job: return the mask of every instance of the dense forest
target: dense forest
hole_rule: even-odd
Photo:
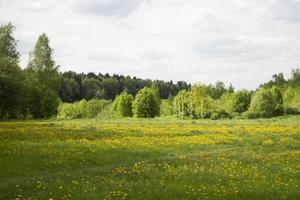
[[[139,90],[145,87],[150,87],[154,82],[158,84],[160,89],[160,98],[167,99],[169,95],[175,96],[180,90],[190,89],[191,85],[184,81],[180,81],[176,83],[156,80],[155,81],[148,79],[142,79],[134,77],[119,75],[100,74],[90,73],[86,74],[82,73],[79,74],[75,72],[70,71],[59,74],[60,79],[59,98],[64,102],[73,102],[78,101],[83,99],[88,100],[95,98],[99,99],[103,99],[112,100],[119,94],[124,91],[126,91],[134,96],[136,95]]]
[[[88,73],[88,74],[72,72],[60,72],[53,58],[53,50],[50,46],[49,39],[45,33],[39,36],[31,54],[26,69],[21,69],[19,65],[20,54],[17,50],[17,41],[13,36],[14,27],[11,23],[0,26],[0,119],[19,118],[47,118],[55,116],[62,118],[75,118],[104,116],[119,117],[153,117],[161,115],[172,115],[185,118],[209,118],[214,119],[238,117],[250,118],[269,117],[291,114],[299,114],[300,108],[300,69],[292,70],[291,77],[287,79],[282,73],[275,74],[269,82],[263,84],[255,91],[235,91],[232,85],[226,86],[221,80],[209,85],[199,84],[192,85],[184,81],[180,81],[176,83],[158,80],[142,79],[130,76]]]

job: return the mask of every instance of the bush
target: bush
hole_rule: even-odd
[[[159,106],[155,98],[151,89],[149,88],[142,88],[137,94],[135,99],[133,103],[133,112],[136,117],[141,118],[152,118],[159,115],[159,113],[157,113],[159,110]]]
[[[261,114],[261,113],[253,111],[249,111],[251,110],[244,112],[242,116],[243,118],[248,119],[256,119],[262,117]]]
[[[231,118],[230,114],[225,111],[226,110],[221,109],[219,110],[217,110],[213,112],[212,113],[210,117],[210,119],[215,120],[222,119]]]
[[[129,94],[125,92],[124,91],[121,95],[117,96],[114,102],[113,103],[113,111],[116,112],[117,116],[122,117],[131,117],[133,115],[132,111],[132,107],[133,99],[132,95]]]
[[[299,109],[295,108],[285,108],[284,111],[285,115],[299,115],[300,113]]]
[[[244,91],[240,91],[236,93],[233,95],[232,106],[232,111],[238,113],[242,113],[248,110],[249,107],[251,102],[251,93],[245,90]]]
[[[91,99],[93,100],[88,101],[86,105],[86,109],[85,116],[89,118],[92,118],[97,117],[98,114],[103,110],[110,105],[111,102],[107,100]]]
[[[193,109],[191,102],[191,93],[185,90],[181,90],[175,97],[173,101],[173,108],[174,114],[175,114],[179,117],[190,117],[194,114]]]
[[[220,99],[216,101],[218,105],[218,109],[221,110],[222,110],[222,109],[228,113],[232,113],[233,111],[232,107],[233,103],[234,93],[231,93],[227,92],[223,94]]]
[[[112,108],[112,104],[110,104],[102,110],[97,114],[97,118],[102,119],[111,119],[116,117],[115,113]]]
[[[216,100],[215,100],[210,96],[208,88],[204,85],[198,84],[199,85],[194,85],[191,90],[191,99],[190,104],[192,116],[196,118],[206,118],[208,113],[212,113],[213,111],[217,109],[217,107]]]
[[[273,96],[274,106],[274,114],[275,116],[279,116],[284,114],[283,97],[281,90],[278,87],[274,86],[273,86],[271,90]]]
[[[161,102],[160,111],[160,115],[163,116],[169,116],[173,114],[172,102],[171,102],[168,100],[162,100]]]
[[[58,109],[58,118],[67,119],[86,118],[93,118],[95,117],[110,104],[110,101],[104,100],[94,99],[89,101],[83,100],[73,103],[61,103]]]
[[[249,111],[253,113],[257,113],[260,117],[264,117],[268,118],[274,116],[275,110],[275,103],[274,99],[273,94],[270,90],[264,89],[260,89],[262,90],[257,91],[254,95],[251,102]]]
[[[284,91],[283,97],[284,107],[285,110],[289,109],[300,110],[300,90],[299,88],[295,88],[289,87]]]

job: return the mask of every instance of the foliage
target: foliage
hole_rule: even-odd
[[[161,113],[158,113],[159,109],[159,106],[156,100],[152,90],[149,88],[143,88],[145,89],[141,89],[136,96],[135,99],[133,103],[133,112],[136,117],[141,118],[152,118],[157,116]]]
[[[83,99],[87,100],[92,98],[107,99],[115,99],[116,96],[120,94],[125,90],[133,96],[136,96],[137,92],[141,89],[145,87],[150,87],[157,84],[159,96],[162,99],[167,99],[170,94],[175,95],[181,90],[186,89],[190,89],[191,85],[183,81],[179,81],[176,83],[171,82],[159,81],[145,80],[134,77],[118,75],[100,74],[102,73],[96,74],[92,73],[84,74],[83,73],[79,74],[71,71],[60,74],[62,80],[59,92],[60,98],[65,102],[72,102],[77,101]],[[78,90],[70,90],[74,84],[73,81],[67,81],[70,79],[75,80],[80,89],[78,94]]]
[[[220,99],[215,102],[218,104],[218,108],[225,111],[225,112],[229,113],[233,113],[233,107],[234,93],[231,93],[228,92],[224,93]]]
[[[231,115],[224,110],[223,109],[220,109],[213,111],[210,117],[210,119],[215,120],[230,118],[231,118]]]
[[[161,101],[160,110],[160,116],[169,116],[173,115],[173,102],[168,100],[163,100]]]
[[[274,111],[273,116],[279,116],[284,114],[284,108],[283,99],[283,95],[281,91],[278,87],[274,86],[273,86],[271,90],[273,96],[274,104]]]
[[[116,97],[116,98],[113,103],[113,110],[116,112],[117,116],[122,117],[131,117],[133,115],[132,110],[132,106],[134,98],[129,94],[127,92],[123,92],[123,93]]]
[[[57,113],[58,103],[58,89],[60,80],[58,74],[58,67],[55,67],[55,64],[52,58],[52,51],[53,51],[49,45],[49,39],[45,34],[41,34],[36,43],[27,68],[25,71],[26,78],[25,83],[25,87],[27,91],[26,106],[27,114],[31,115],[35,118],[47,118],[52,116]]]
[[[251,106],[250,110],[253,111],[260,113],[261,117],[266,117],[279,116],[283,114],[284,113],[283,104],[283,96],[280,90],[280,89],[275,86],[272,87],[272,88],[268,90],[266,89],[262,89],[256,93],[253,99],[252,98]]]
[[[216,109],[216,105],[214,99],[209,95],[209,91],[205,85],[203,85],[197,84],[199,85],[194,85],[191,90],[191,102],[193,109],[193,114],[195,118],[209,118],[212,112]]]
[[[105,100],[93,99],[89,101],[83,100],[73,103],[62,103],[59,105],[58,112],[58,118],[63,119],[67,119],[86,118],[93,118],[97,117],[100,113],[110,105],[110,101]]]
[[[160,113],[160,107],[161,103],[160,92],[159,86],[157,82],[153,82],[151,86],[151,89],[154,96],[156,102],[158,106],[156,108],[157,110],[155,111],[157,114],[158,117]]]
[[[286,113],[287,114],[291,112],[295,114],[300,111],[300,88],[294,88],[290,86],[285,90],[283,95],[284,109]]]
[[[179,117],[192,117],[194,114],[193,107],[191,103],[191,91],[181,90],[175,97],[173,101],[173,108],[174,114],[175,114]]]
[[[58,67],[55,66],[55,63],[52,57],[53,50],[52,49],[49,44],[49,38],[45,35],[47,34],[41,34],[38,38],[33,51],[30,57],[30,60],[28,66],[29,71],[36,74],[36,76],[39,82],[39,84],[44,85],[48,87],[52,90],[56,92],[58,91],[60,81],[59,80],[58,71]]]
[[[243,118],[248,119],[257,119],[263,117],[261,112],[250,110],[247,111],[242,114],[242,116]]]
[[[221,98],[222,95],[227,92],[227,90],[224,83],[220,81],[218,81],[214,84],[216,85],[209,85],[207,89],[209,94],[212,98],[217,99]],[[232,88],[231,89],[232,91]]]
[[[23,77],[22,72],[19,66],[18,67],[19,54],[16,49],[17,42],[13,36],[14,25],[10,24],[0,26],[0,120],[4,117],[15,118],[19,112],[19,108],[22,102],[23,84]]]
[[[251,101],[251,93],[245,90],[244,90],[234,93],[232,103],[232,111],[238,113],[242,113],[247,111],[250,105]]]

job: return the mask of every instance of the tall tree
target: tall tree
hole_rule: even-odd
[[[58,105],[58,92],[60,80],[58,74],[58,67],[56,67],[52,55],[53,51],[50,46],[48,37],[44,34],[39,36],[33,51],[30,56],[30,60],[28,66],[26,70],[26,85],[28,90],[27,101],[31,116],[32,115],[36,118],[40,118],[49,117],[56,114]]]
[[[46,84],[49,88],[55,91],[58,91],[59,84],[58,67],[59,66],[55,66],[55,63],[52,57],[53,51],[53,50],[50,46],[49,41],[50,43],[49,39],[45,33],[44,33],[39,36],[34,48],[34,49],[30,56],[30,60],[28,65],[28,69],[31,70],[36,73],[38,81],[42,84]]]
[[[20,100],[22,89],[22,72],[18,64],[19,58],[19,54],[16,47],[17,43],[13,36],[14,27],[10,22],[9,24],[0,26],[0,118],[3,118],[4,116],[11,117],[16,117],[18,111],[17,110],[19,104],[20,106]]]

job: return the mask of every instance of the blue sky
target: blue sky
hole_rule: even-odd
[[[238,89],[244,88],[251,89],[256,88],[259,84],[269,80],[274,73],[283,72],[288,76],[292,68],[300,67],[300,0],[294,0],[200,0],[87,0],[83,1],[75,0],[0,0],[0,24],[11,22],[16,25],[15,37],[19,40],[18,48],[22,55],[21,60],[22,68],[27,65],[29,55],[39,34],[45,32],[50,38],[56,64],[60,65],[62,71],[71,70],[79,72],[113,73],[136,76],[146,78],[167,80],[210,83],[220,80],[228,84],[231,82]]]

